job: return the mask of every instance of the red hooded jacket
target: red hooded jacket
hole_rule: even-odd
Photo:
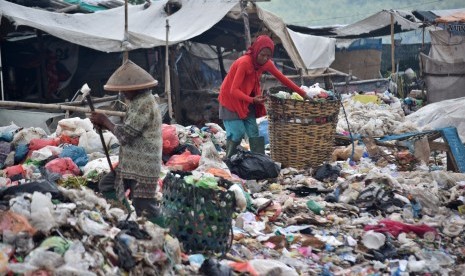
[[[247,117],[249,110],[249,105],[253,103],[253,98],[262,94],[260,87],[260,76],[266,71],[270,73],[275,77],[283,84],[304,97],[305,92],[301,89],[278,70],[270,58],[265,64],[260,66],[256,61],[258,54],[264,48],[270,48],[273,53],[274,45],[271,39],[267,36],[262,35],[258,37],[246,53],[235,61],[232,65],[229,72],[224,80],[220,89],[220,93],[218,98],[221,105],[229,110],[238,114],[239,118],[243,119]],[[256,106],[256,117],[261,117],[267,114],[262,103]]]

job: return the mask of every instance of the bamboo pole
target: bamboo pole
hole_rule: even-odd
[[[168,101],[168,112],[170,120],[171,122],[173,119],[173,111],[171,93],[170,73],[169,62],[169,28],[170,28],[168,19],[166,19],[166,34],[165,55],[165,91]]]
[[[242,0],[240,3],[241,11],[241,15],[243,19],[244,25],[244,31],[245,45],[246,51],[251,45],[251,38],[250,29],[249,16],[247,10],[247,5],[248,1],[246,0]]]
[[[111,96],[99,98],[93,99],[93,103],[98,103],[109,102],[113,101],[118,100],[118,95],[114,95],[116,96]],[[86,105],[86,103],[83,99],[82,101],[72,101],[70,102],[56,103],[60,105],[73,106],[81,106]]]
[[[45,110],[63,110],[79,112],[87,113],[91,113],[91,109],[89,108],[80,107],[64,105],[56,104],[51,104],[33,103],[27,102],[7,101],[0,101],[0,107],[12,107],[16,108],[20,107],[29,108],[33,108]],[[125,117],[125,112],[114,111],[108,110],[96,109],[95,112],[104,114],[112,116]]]
[[[124,20],[124,41],[127,42],[128,40],[128,0],[125,0],[125,3],[124,8],[125,10],[124,17],[125,15]],[[128,51],[126,47],[123,53],[123,65],[128,59]]]
[[[2,61],[1,46],[1,42],[0,44],[0,78],[1,94],[1,100],[3,101],[5,100],[4,89],[4,85],[3,72]]]
[[[391,58],[392,74],[395,74],[396,71],[395,66],[395,48],[394,31],[394,15],[392,10],[390,15],[391,19],[391,29],[390,27],[391,35]]]

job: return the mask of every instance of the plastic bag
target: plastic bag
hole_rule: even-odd
[[[171,168],[175,170],[190,171],[196,169],[199,165],[200,160],[201,156],[197,155],[192,155],[190,151],[186,150],[185,152],[179,155],[174,155],[170,158],[166,164],[166,166]]]
[[[83,147],[88,154],[92,153],[93,152],[104,152],[101,142],[99,134],[98,134],[94,131],[89,131],[84,133],[80,136],[80,137],[78,146]]]
[[[58,158],[51,161],[45,165],[45,170],[46,168],[49,172],[56,173],[63,175],[69,174],[76,175],[80,175],[80,170],[77,166],[72,160],[71,158],[67,157],[63,158]]]
[[[43,181],[37,181],[31,182],[24,184],[9,187],[4,189],[0,189],[0,198],[7,196],[12,196],[21,194],[26,193],[35,193],[33,192],[50,193],[53,199],[63,200],[64,198],[63,194],[60,191],[55,183],[45,180]]]
[[[29,144],[29,142],[33,139],[37,139],[46,138],[47,136],[46,132],[42,129],[40,128],[36,128],[30,127],[32,128],[26,128],[21,130],[17,133],[15,135],[13,139],[12,143],[16,146],[20,144]]]
[[[14,165],[16,166],[11,166],[4,169],[4,172],[7,178],[11,178],[18,175],[21,175],[21,177],[24,177],[25,173],[25,171],[22,165]]]
[[[53,139],[47,138],[45,139],[31,139],[29,143],[29,150],[34,151],[34,150],[38,150],[43,148],[46,146],[58,146],[59,140],[57,139],[51,138]]]
[[[73,118],[63,119],[58,122],[56,133],[57,136],[65,135],[70,136],[80,136],[85,133],[93,130],[93,125],[90,120],[91,119],[85,118],[87,119],[83,119],[76,117]]]
[[[27,218],[23,216],[10,211],[0,211],[0,233],[3,233],[2,234],[6,231],[10,231],[15,234],[17,234],[20,232],[26,232],[30,234],[30,235],[34,235],[36,233],[36,229],[33,228],[29,223]]]
[[[162,126],[162,132],[163,146],[162,150],[163,154],[169,154],[173,152],[176,147],[178,147],[179,143],[179,139],[176,132],[176,126],[164,124]]]
[[[426,233],[436,236],[437,234],[437,230],[425,224],[417,225],[407,224],[397,221],[387,219],[379,221],[378,225],[366,225],[363,230],[367,231],[372,230],[376,232],[387,232],[391,234],[396,237],[401,233],[406,233],[413,232],[418,235],[423,237]]]
[[[22,162],[27,155],[29,151],[29,145],[27,144],[17,144],[15,148],[15,153],[14,160],[15,164]]]
[[[57,157],[61,153],[63,149],[59,147],[53,146],[46,146],[38,150],[33,151],[30,156],[30,160],[35,161],[43,161],[48,159],[53,156]]]
[[[88,162],[88,158],[84,148],[82,147],[71,145],[67,145],[62,149],[64,150],[60,153],[59,157],[64,158],[62,157],[67,157],[71,158],[76,165],[80,167],[85,166]]]
[[[280,171],[280,166],[273,161],[270,157],[265,154],[259,153],[240,150],[237,154],[233,155],[226,163],[231,172],[237,175],[243,179],[249,180],[253,179],[258,180],[263,179],[274,178],[278,176]]]

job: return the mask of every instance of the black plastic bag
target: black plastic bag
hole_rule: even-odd
[[[337,165],[335,166],[331,166],[331,165],[327,163],[323,165],[318,167],[315,174],[314,178],[320,181],[325,182],[335,182],[336,180],[340,175],[341,171],[341,167]]]
[[[30,193],[32,194],[37,191],[43,193],[43,194],[50,193],[53,199],[57,199],[64,202],[64,196],[58,188],[56,184],[50,181],[46,180],[40,181],[35,181],[15,186],[11,186],[6,188],[0,189],[0,199],[9,196],[15,196],[19,195],[23,193]]]
[[[230,159],[225,162],[232,173],[236,174],[243,179],[250,180],[259,180],[263,179],[276,178],[279,174],[280,170],[280,166],[273,161],[270,157],[265,154],[247,151],[239,150],[238,153],[234,154]]]
[[[206,259],[202,264],[199,270],[199,272],[203,274],[201,275],[212,276],[231,276],[233,275],[233,271],[230,267],[223,265],[216,260],[212,259]]]

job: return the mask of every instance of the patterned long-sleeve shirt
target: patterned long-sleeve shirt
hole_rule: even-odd
[[[120,142],[119,164],[116,170],[116,189],[120,198],[124,196],[124,179],[130,179],[138,182],[132,192],[134,198],[155,198],[157,184],[160,172],[162,159],[162,133],[161,129],[162,121],[160,111],[156,102],[152,94],[148,91],[137,96],[129,102],[127,113],[122,125],[116,125],[113,132]]]

